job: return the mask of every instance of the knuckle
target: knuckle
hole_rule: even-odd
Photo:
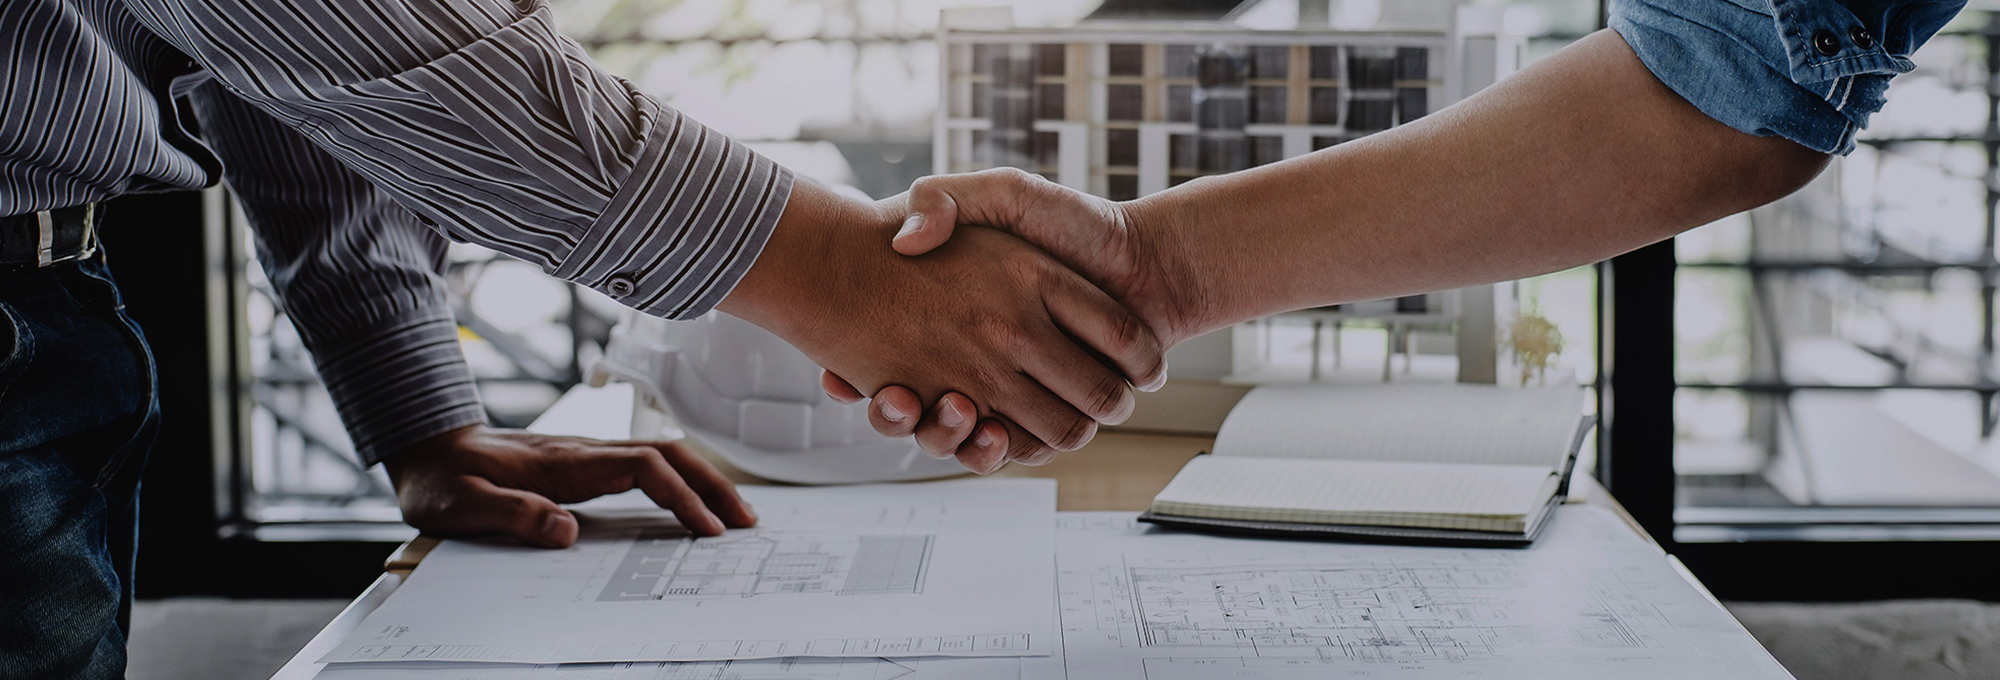
[[[1098,420],[1105,420],[1118,416],[1129,396],[1129,387],[1121,377],[1105,372],[1091,389],[1088,397],[1089,415]]]
[[[1110,335],[1109,340],[1117,350],[1134,354],[1149,353],[1157,353],[1157,349],[1145,341],[1149,334],[1135,316],[1129,313],[1117,314],[1109,331]]]
[[[1005,178],[1011,182],[1016,189],[1025,190],[1033,188],[1039,177],[1020,168],[1008,167],[1005,171]]]
[[[1002,460],[1018,460],[1035,456],[1043,452],[1054,450],[1032,437],[1012,437]]]
[[[1088,418],[1073,418],[1066,423],[1058,433],[1055,440],[1047,443],[1053,448],[1060,451],[1073,451],[1079,449],[1093,437],[1097,428],[1097,422]]]

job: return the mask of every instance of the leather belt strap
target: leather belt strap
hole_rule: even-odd
[[[90,258],[97,249],[95,204],[57,209],[0,218],[0,269],[13,270],[40,268]]]

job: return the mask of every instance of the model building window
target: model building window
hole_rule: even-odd
[[[1247,138],[1239,129],[1234,131],[1218,130],[1203,130],[1199,137],[1200,159],[1200,169],[1203,174],[1219,174],[1237,171],[1249,167],[1249,156],[1247,148]]]
[[[1312,46],[1309,50],[1309,58],[1310,64],[1309,77],[1316,80],[1332,80],[1338,78],[1337,61],[1339,48],[1332,46]]]
[[[1170,172],[1191,174],[1197,171],[1199,167],[1199,153],[1198,136],[1190,134],[1176,134],[1169,137],[1169,160]]]
[[[1236,51],[1223,47],[1214,47],[1202,51],[1198,57],[1199,67],[1199,80],[1196,101],[1197,126],[1204,129],[1220,129],[1239,130],[1248,122],[1247,70],[1245,62]]]
[[[1282,124],[1286,122],[1287,100],[1287,88],[1283,86],[1260,86],[1251,87],[1250,108],[1250,122],[1265,124]]]
[[[1143,46],[1135,44],[1114,44],[1107,47],[1108,57],[1108,74],[1114,76],[1143,76],[1144,51]]]
[[[1136,168],[1139,163],[1139,134],[1136,129],[1122,128],[1107,129],[1105,135],[1107,146],[1106,162],[1108,166],[1124,168]]]
[[[988,104],[990,97],[990,85],[984,82],[974,82],[970,84],[969,110],[968,115],[975,118],[985,118],[990,114]]]
[[[1315,86],[1310,89],[1310,96],[1308,117],[1311,125],[1337,125],[1339,121],[1339,91],[1337,87],[1327,86]]]
[[[1107,197],[1112,200],[1131,200],[1139,197],[1138,188],[1138,179],[1136,175],[1124,174],[1113,174],[1107,176]]]
[[[1055,132],[1036,131],[1034,135],[1033,147],[1036,167],[1035,172],[1053,178],[1059,170],[1060,134]]]
[[[1040,83],[1036,85],[1035,95],[1036,119],[1041,120],[1063,120],[1066,116],[1065,86],[1060,83]]]
[[[1394,122],[1395,77],[1397,62],[1395,50],[1386,48],[1358,48],[1350,48],[1347,63],[1349,98],[1345,127],[1351,131],[1376,131],[1388,129]]]
[[[1138,121],[1143,119],[1143,86],[1135,84],[1113,84],[1106,87],[1106,119],[1114,121]]]
[[[1408,122],[1424,116],[1428,111],[1429,50],[1422,48],[1399,48],[1397,54],[1397,102],[1399,122]]]
[[[1193,100],[1195,88],[1191,85],[1169,85],[1166,89],[1166,120],[1173,122],[1192,122],[1194,118],[1194,107]]]
[[[1005,46],[982,44],[972,45],[971,73],[976,74],[991,74],[991,62],[994,57],[994,50],[1005,49]]]
[[[1254,167],[1273,163],[1284,159],[1283,148],[1283,138],[1276,136],[1251,136],[1249,140],[1249,164]]]
[[[1040,44],[1035,46],[1035,53],[1036,73],[1041,76],[1054,76],[1059,77],[1067,74],[1066,63],[1066,46],[1062,44]]]
[[[1251,77],[1261,79],[1282,79],[1288,77],[1290,60],[1290,48],[1285,46],[1256,46],[1251,48]]]

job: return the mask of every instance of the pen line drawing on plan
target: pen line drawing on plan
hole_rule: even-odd
[[[1246,541],[1144,529],[1125,516],[1071,515],[1062,517],[1058,578],[1062,641],[1055,677],[1138,680],[1317,680],[1324,677],[1411,678],[1442,672],[1508,680],[1580,677],[1675,677],[1690,664],[1759,668],[1754,677],[1783,677],[1782,671],[1721,612],[1672,574],[1655,551],[1613,524],[1609,514],[1567,507],[1564,518],[1534,550],[1498,551]]]
[[[1202,567],[1106,567],[1099,570],[1126,583],[1137,646],[1157,648],[1236,648],[1253,657],[1310,657],[1325,661],[1378,662],[1473,660],[1517,656],[1537,646],[1536,633],[1514,614],[1524,565],[1503,559],[1403,564],[1395,560],[1301,565],[1285,564]],[[1657,619],[1657,615],[1640,608],[1615,606],[1620,589],[1597,583],[1577,602],[1561,643],[1600,651],[1641,650],[1649,645],[1635,630],[1635,619]]]
[[[830,593],[840,596],[922,594],[935,534],[852,534],[755,530],[697,539],[676,528],[644,529],[630,540],[622,558],[601,583],[589,583],[582,594],[599,602],[613,602],[722,597],[752,597],[761,595]]]
[[[760,525],[696,539],[643,495],[579,505],[579,539],[565,550],[542,550],[499,540],[446,540],[433,549],[405,583],[323,659],[359,663],[544,663],[710,661],[792,657],[1045,657],[1051,652],[1054,578],[1054,484],[1046,479],[829,487],[745,487],[739,492],[759,509]]]

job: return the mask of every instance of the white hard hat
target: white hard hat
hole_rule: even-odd
[[[591,369],[590,384],[600,386],[611,377],[634,384],[640,394],[670,413],[685,431],[739,469],[770,480],[806,484],[836,484],[933,478],[965,472],[954,460],[936,460],[919,452],[911,438],[886,438],[875,432],[867,420],[866,404],[843,405],[829,398],[819,386],[820,367],[782,339],[746,321],[715,311],[698,319],[679,323],[632,312],[612,331],[604,359]]]

